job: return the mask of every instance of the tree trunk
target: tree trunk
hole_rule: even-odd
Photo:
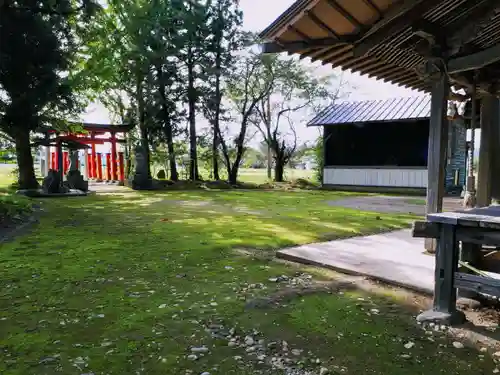
[[[272,177],[272,150],[270,146],[268,144],[267,149],[267,176],[270,181]]]
[[[35,176],[34,163],[31,151],[29,133],[30,135],[29,129],[25,128],[20,128],[16,133],[14,138],[19,172],[18,181],[19,189],[35,189],[39,187],[38,181]]]
[[[168,139],[167,137],[167,144],[168,154],[170,173],[170,179],[173,181],[178,181],[179,178],[177,169],[176,164],[175,151],[173,141],[173,139]]]
[[[146,160],[147,170],[147,174],[148,178],[151,178],[150,159],[148,132],[147,127],[145,121],[145,106],[143,98],[142,85],[142,76],[138,72],[136,79],[137,79],[136,86],[136,93],[138,117],[139,127],[140,131],[141,145],[145,154]]]
[[[193,181],[199,180],[199,174],[197,160],[197,150],[196,127],[196,93],[194,85],[194,64],[192,59],[188,59],[188,89],[189,131],[190,154],[189,171],[189,178]]]
[[[275,160],[275,174],[274,178],[275,182],[283,182],[284,180],[284,164],[285,164],[282,158],[278,157]]]
[[[213,136],[212,152],[212,156],[213,160],[212,159],[213,165],[213,177],[216,181],[220,180],[219,169],[219,164],[218,145],[219,143],[217,133],[215,130]]]
[[[170,179],[173,181],[178,181],[178,174],[176,166],[175,155],[175,151],[173,141],[173,135],[172,126],[169,114],[169,111],[167,107],[166,92],[165,93],[166,88],[163,79],[163,69],[161,66],[157,66],[157,69],[160,95],[162,99],[162,107],[164,126],[164,132],[166,140],[168,152],[169,165],[170,169]]]
[[[272,148],[269,142],[270,142],[271,136],[271,106],[270,95],[268,95],[267,98],[266,102],[267,120],[266,126],[267,142],[267,174],[268,180],[272,180]]]
[[[222,37],[219,33],[218,38],[218,42],[216,54],[215,59],[215,69],[216,73],[215,78],[215,110],[213,122],[213,143],[212,147],[213,167],[213,174],[216,181],[220,180],[219,171],[219,139],[218,137],[220,126],[221,94],[220,86],[221,84],[220,80],[221,74],[222,56],[221,45],[222,41]],[[223,17],[221,15],[219,9],[219,17]]]
[[[236,185],[237,183],[237,179],[238,175],[239,165],[235,164],[233,164],[232,168],[229,168],[229,175],[228,182],[232,185]]]

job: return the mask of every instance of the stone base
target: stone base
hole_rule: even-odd
[[[141,175],[136,175],[130,180],[129,185],[133,190],[154,190],[155,188],[152,178],[145,178]]]
[[[417,321],[422,323],[431,322],[447,325],[458,325],[462,324],[466,322],[466,318],[464,313],[458,310],[452,313],[441,312],[432,310],[429,310],[424,312],[417,316]]]
[[[459,293],[457,301],[457,306],[458,306],[463,309],[470,309],[472,310],[481,308],[483,305],[481,296],[477,293],[471,292],[472,294],[465,293],[462,297]]]
[[[17,190],[16,194],[23,195],[28,197],[45,198],[70,197],[81,196],[87,196],[93,192],[87,191],[87,192],[80,190],[74,189],[70,189],[66,192],[54,193],[49,193],[41,189],[25,189],[21,190]]]

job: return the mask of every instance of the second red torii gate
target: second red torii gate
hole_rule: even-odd
[[[106,158],[107,164],[110,167],[109,176],[113,181],[124,180],[124,161],[123,154],[117,152],[117,143],[127,143],[124,139],[117,138],[117,134],[124,134],[131,130],[134,126],[129,124],[123,125],[87,123],[73,123],[83,128],[83,131],[75,132],[60,132],[54,129],[49,129],[45,132],[49,138],[52,133],[56,135],[53,140],[58,144],[62,141],[72,140],[85,145],[90,145],[91,149],[91,154],[87,156],[87,169],[89,178],[102,178],[102,171],[101,167],[102,161],[101,155],[96,153],[96,145],[99,144],[111,143],[111,151],[110,156]],[[101,136],[110,132],[110,136],[106,138],[97,138],[97,136]],[[53,167],[57,168],[58,162],[54,159]],[[118,169],[120,169],[120,176],[118,176]],[[54,155],[57,159],[58,152]]]

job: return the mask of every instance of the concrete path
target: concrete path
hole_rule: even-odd
[[[386,196],[356,196],[325,202],[331,206],[338,206],[365,211],[372,211],[384,213],[409,213],[419,215],[424,215],[426,207],[425,204],[425,197]],[[445,197],[443,201],[443,211],[453,211],[462,209],[462,200],[458,197]]]
[[[434,256],[424,254],[424,240],[411,237],[411,230],[399,230],[388,233],[306,245],[282,250],[277,253],[280,258],[307,264],[320,266],[347,273],[368,276],[388,283],[406,287],[426,293],[433,293],[434,267]]]

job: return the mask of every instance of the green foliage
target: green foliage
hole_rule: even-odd
[[[0,223],[8,220],[15,219],[20,219],[21,216],[24,216],[32,212],[32,201],[27,198],[21,196],[13,195],[0,195]]]
[[[30,133],[41,125],[57,126],[61,123],[68,124],[63,120],[81,111],[82,107],[75,94],[78,85],[73,81],[73,69],[83,57],[79,54],[82,41],[85,37],[84,26],[89,20],[89,16],[99,8],[94,2],[87,0],[63,0],[55,2],[45,2],[26,0],[11,1],[7,0],[1,2],[0,17],[0,90],[0,131],[15,141],[19,170],[19,185],[24,188],[33,188],[38,186],[33,169],[33,160],[30,148]]]
[[[324,140],[323,136],[319,136],[321,137],[318,137],[315,143],[314,152],[314,157],[315,165],[314,169],[315,175],[315,179],[318,183],[322,184],[323,182],[324,164],[325,166],[324,153]]]

